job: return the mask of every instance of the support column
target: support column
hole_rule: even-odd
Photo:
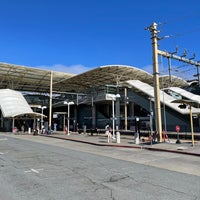
[[[74,107],[74,126],[75,132],[79,130],[77,130],[78,128],[78,122],[77,124],[78,120],[77,115],[78,106],[76,104]]]
[[[4,126],[4,120],[2,112],[0,110],[1,116],[1,130],[3,130]]]
[[[63,132],[65,132],[66,125],[65,121],[66,119],[66,115],[64,113],[63,118]]]
[[[124,112],[125,126],[125,131],[127,131],[127,88],[124,88],[124,99],[125,97],[124,104]]]
[[[193,123],[192,109],[192,107],[193,106],[189,105],[190,113],[190,124],[191,128],[192,142],[192,146],[194,146],[194,136]]]
[[[132,119],[135,115],[134,112],[134,102],[130,102],[129,104],[130,108],[130,115]]]
[[[120,97],[118,97],[116,96],[116,103],[115,107],[116,111],[115,113],[116,121],[115,127],[118,126],[118,131],[120,128],[120,122],[121,120],[120,117],[121,119],[120,114]],[[117,91],[116,95],[120,95],[119,94],[119,85],[118,87],[119,83],[117,79],[117,84],[116,93]]]
[[[92,128],[95,129],[96,127],[96,104],[93,103],[92,110]]]
[[[116,103],[115,107],[116,111],[115,115],[116,117],[116,127],[117,125],[119,130],[120,128],[120,98],[116,98]]]
[[[51,70],[50,84],[50,95],[49,99],[50,97],[49,102],[49,130],[51,131],[52,117],[52,91],[53,77],[53,73]]]
[[[15,122],[15,118],[13,116],[12,123],[12,132],[14,132]]]

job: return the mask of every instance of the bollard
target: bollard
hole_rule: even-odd
[[[139,133],[137,131],[134,136],[135,144],[139,144]]]
[[[166,133],[167,132],[163,131],[163,138],[164,144],[166,141]]]
[[[118,130],[116,133],[117,141],[117,143],[120,143],[120,132]]]

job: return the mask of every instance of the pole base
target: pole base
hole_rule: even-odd
[[[181,141],[178,139],[177,138],[176,144],[181,144]]]

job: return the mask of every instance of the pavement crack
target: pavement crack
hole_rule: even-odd
[[[129,176],[128,175],[124,176],[120,175],[115,175],[111,176],[108,182],[117,182],[124,179],[129,178]]]

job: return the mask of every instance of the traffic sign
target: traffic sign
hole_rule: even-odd
[[[180,130],[180,126],[178,125],[176,125],[176,132],[179,132]]]

